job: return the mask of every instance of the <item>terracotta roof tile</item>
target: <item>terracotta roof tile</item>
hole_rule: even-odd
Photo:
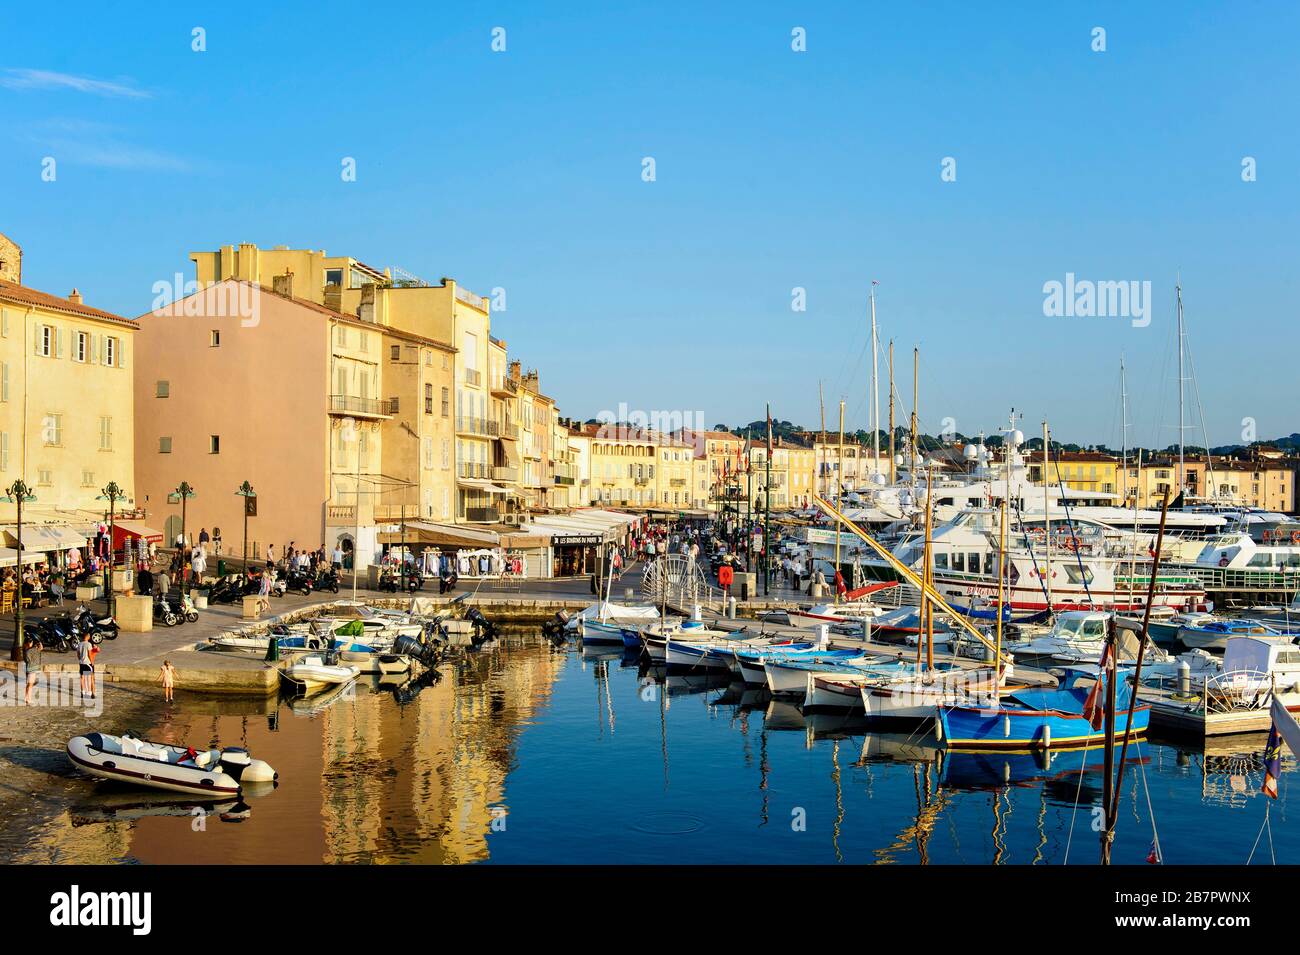
[[[135,328],[139,327],[136,321],[111,313],[84,305],[72,302],[67,299],[4,280],[0,279],[0,301],[33,306],[67,314],[100,320]]]

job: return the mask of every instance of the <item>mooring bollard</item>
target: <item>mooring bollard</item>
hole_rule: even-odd
[[[1190,664],[1185,660],[1179,660],[1177,671],[1178,685],[1178,691],[1180,695],[1185,697],[1190,695]]]
[[[736,599],[734,595],[728,597],[727,615],[729,619],[736,619]]]

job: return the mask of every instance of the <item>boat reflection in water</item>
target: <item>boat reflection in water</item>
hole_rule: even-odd
[[[872,733],[859,715],[809,713],[723,674],[670,675],[625,656],[505,635],[493,650],[455,652],[423,679],[360,679],[350,692],[298,710],[276,699],[252,702],[186,698],[135,724],[151,739],[212,741],[247,747],[280,770],[280,784],[271,797],[207,804],[122,791],[75,776],[56,776],[50,797],[24,804],[28,825],[0,831],[0,861],[194,863],[659,863],[956,864],[1096,862],[1091,817],[1102,787],[1102,749],[972,753],[945,749],[930,733]],[[1119,827],[1115,861],[1141,864],[1152,841],[1145,790],[1151,788],[1170,862],[1214,862],[1240,843],[1244,860],[1259,827],[1260,740],[1212,750],[1143,739],[1131,749],[1121,804],[1141,819]],[[1300,859],[1300,837],[1279,826],[1273,832],[1279,861]]]

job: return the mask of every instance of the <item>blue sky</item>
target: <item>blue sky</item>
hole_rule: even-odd
[[[701,412],[707,423],[751,421],[770,399],[774,415],[816,426],[818,380],[824,382],[830,422],[843,396],[851,428],[867,425],[866,289],[877,278],[880,334],[895,338],[902,406],[910,406],[911,347],[921,347],[921,424],[936,433],[948,417],[965,433],[998,429],[1014,405],[1032,435],[1046,416],[1062,441],[1120,443],[1118,359],[1129,363],[1130,442],[1161,445],[1176,441],[1173,281],[1181,269],[1187,327],[1211,444],[1238,441],[1246,417],[1264,438],[1300,430],[1294,369],[1300,144],[1290,105],[1300,92],[1292,43],[1300,15],[1293,5],[962,4],[745,3],[701,11],[696,4],[413,4],[404,12],[322,1],[279,4],[252,13],[92,4],[12,8],[0,37],[0,230],[24,246],[26,283],[61,295],[77,285],[89,303],[133,316],[148,309],[154,283],[191,270],[186,253],[238,242],[320,248],[508,297],[493,326],[569,414],[585,417],[616,408]],[[1043,316],[1044,282],[1081,279],[1152,282],[1151,320]],[[1201,439],[1199,410],[1189,397],[1189,441]],[[807,312],[791,311],[792,288],[807,289]],[[791,51],[792,28],[806,29],[807,52]],[[357,181],[341,180],[341,159],[356,158]],[[191,51],[192,28],[205,29],[207,52]],[[1243,157],[1256,159],[1257,181],[1242,182]],[[56,181],[41,180],[44,156],[58,161]],[[940,180],[944,157],[956,159],[956,181]],[[506,52],[491,51],[496,26],[506,28]],[[1106,52],[1091,50],[1096,26],[1106,29]],[[641,180],[645,156],[655,158],[656,181]]]

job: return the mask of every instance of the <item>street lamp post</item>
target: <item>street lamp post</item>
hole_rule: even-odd
[[[31,501],[35,499],[30,493],[30,488],[19,478],[6,491],[5,501],[17,503],[16,532],[18,556],[18,586],[16,590],[15,625],[15,635],[11,653],[11,660],[17,662],[24,661],[24,619],[21,588],[23,556],[22,529],[22,509],[24,501]]]
[[[109,501],[109,523],[108,558],[105,565],[105,594],[108,612],[113,613],[112,571],[114,564],[115,509],[117,500],[126,496],[125,492],[115,482],[111,482],[102,489],[99,499]]]
[[[173,503],[180,502],[182,511],[181,548],[186,548],[186,532],[187,500],[195,496],[195,489],[184,480],[169,496],[169,501]],[[189,556],[187,552],[182,554],[182,579],[186,578],[186,572],[192,570]]]
[[[246,577],[248,570],[247,565],[248,521],[250,505],[249,500],[256,499],[257,495],[250,482],[246,480],[240,485],[235,494],[244,498],[243,541],[242,559],[243,565],[243,571]]]

